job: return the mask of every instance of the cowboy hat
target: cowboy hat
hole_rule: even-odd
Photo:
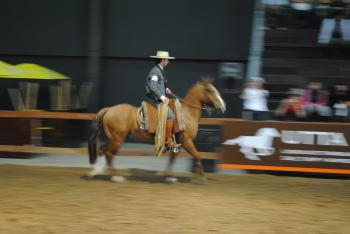
[[[171,59],[175,59],[175,57],[171,57],[169,56],[169,52],[165,51],[157,51],[157,54],[154,56],[149,56],[152,58],[160,58]]]

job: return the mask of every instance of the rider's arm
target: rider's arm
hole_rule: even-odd
[[[160,83],[165,81],[159,80],[159,77],[156,75],[154,75],[150,77],[149,82],[149,87],[152,92],[161,100],[163,101],[168,98],[163,94],[162,88],[164,86]]]

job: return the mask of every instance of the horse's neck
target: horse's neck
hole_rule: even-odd
[[[192,88],[187,94],[184,99],[184,104],[183,106],[184,110],[190,114],[189,116],[190,116],[199,121],[200,118],[202,113],[201,104],[198,94],[196,94]]]

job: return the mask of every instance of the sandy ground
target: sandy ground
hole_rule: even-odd
[[[326,233],[350,233],[350,180],[323,179],[261,175],[208,175],[209,183],[205,185],[194,184],[191,180],[192,174],[178,174],[181,184],[166,184],[160,182],[162,178],[156,172],[137,169],[119,172],[127,176],[128,181],[123,183],[113,183],[102,179],[88,180],[80,177],[88,172],[88,168],[64,168],[0,165],[0,234],[83,233],[205,233],[315,233],[319,234]]]

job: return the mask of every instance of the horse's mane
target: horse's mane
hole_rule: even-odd
[[[205,92],[204,88],[206,84],[207,85],[211,84],[214,79],[212,77],[208,76],[201,76],[200,79],[189,88],[186,93],[185,98],[191,94],[191,95],[195,94],[199,91]]]

